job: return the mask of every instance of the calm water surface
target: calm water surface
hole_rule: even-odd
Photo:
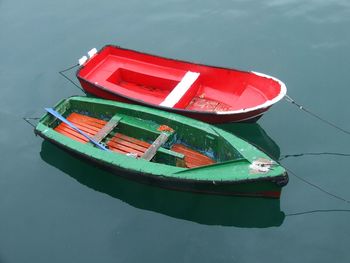
[[[81,93],[56,72],[72,65],[93,46],[99,48],[108,43],[170,57],[217,65],[257,71],[276,76],[287,84],[289,95],[321,115],[350,130],[349,114],[350,78],[350,2],[345,0],[284,0],[248,1],[236,0],[210,1],[204,0],[102,1],[18,1],[0,0],[0,70],[1,90],[0,117],[0,263],[26,262],[283,262],[350,262],[350,204],[335,199],[306,184],[292,175],[279,200],[214,197],[174,192],[141,185],[121,179],[77,159],[34,136],[31,127],[21,120],[22,116],[41,116],[45,106],[51,106],[62,98]],[[350,141],[348,136],[324,125],[284,101],[275,106],[255,125],[226,125],[222,127],[262,147],[276,158],[291,154],[314,152],[350,153]],[[350,186],[349,157],[318,155],[284,159],[282,163],[299,176],[345,198],[350,200]]]

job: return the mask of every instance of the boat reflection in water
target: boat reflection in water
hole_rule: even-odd
[[[247,141],[266,153],[274,160],[278,161],[280,157],[280,149],[278,145],[270,138],[261,126],[257,123],[232,123],[219,125],[216,126],[231,133]]]
[[[126,179],[96,167],[85,161],[79,159],[50,143],[45,140],[42,144],[41,157],[44,161],[60,170],[88,187],[111,196],[127,203],[135,207],[167,215],[173,217],[208,225],[222,225],[227,226],[263,228],[282,225],[285,215],[280,209],[280,199],[249,198],[245,197],[220,196],[199,194],[169,190],[142,184]],[[244,134],[259,134],[262,130],[259,125],[246,124],[251,125],[244,128]],[[249,131],[248,127],[257,129],[260,131]],[[280,151],[276,149],[270,151],[276,153]],[[275,145],[278,149],[278,146],[269,142],[269,146]],[[263,132],[264,136],[268,136]]]

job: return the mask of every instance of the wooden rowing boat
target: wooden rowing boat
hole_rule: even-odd
[[[119,47],[110,45],[103,47],[98,53],[96,49],[89,51],[89,58],[85,56],[80,60],[81,66],[78,70],[76,75],[85,91],[98,97],[134,104],[139,104],[173,112],[210,123],[240,122],[245,121],[253,122],[260,118],[271,106],[283,98],[286,93],[286,88],[283,82],[271,76],[255,72],[246,72],[233,69],[216,67],[161,57]]]
[[[245,141],[231,134],[213,126],[183,116],[136,105],[132,105],[94,98],[80,97],[72,97],[61,101],[52,109],[47,109],[47,113],[41,118],[35,129],[35,133],[74,154],[110,169],[119,175],[142,182],[172,189],[215,194],[269,197],[279,198],[282,188],[288,181],[286,170],[261,151]]]

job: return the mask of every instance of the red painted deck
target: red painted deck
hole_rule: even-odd
[[[151,144],[147,142],[125,135],[120,133],[116,133],[107,143],[108,148],[113,151],[124,154],[132,153],[137,154],[138,157],[141,157]],[[88,135],[92,137],[107,123],[106,121],[84,115],[76,113],[71,113],[67,118],[67,120],[74,124],[78,128],[84,132]],[[184,146],[180,144],[175,144],[171,150],[185,155],[185,159],[184,157],[186,167],[191,168],[214,163],[214,161],[208,157],[196,151]],[[83,143],[87,143],[89,141],[85,137],[64,123],[60,123],[54,130],[72,139]]]

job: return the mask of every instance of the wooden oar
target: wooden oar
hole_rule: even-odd
[[[70,122],[66,119],[59,113],[53,109],[51,108],[45,108],[45,110],[66,124],[79,133],[89,140],[92,143],[99,148],[103,150],[109,151],[108,150],[105,146],[96,141],[78,128],[72,123]]]

